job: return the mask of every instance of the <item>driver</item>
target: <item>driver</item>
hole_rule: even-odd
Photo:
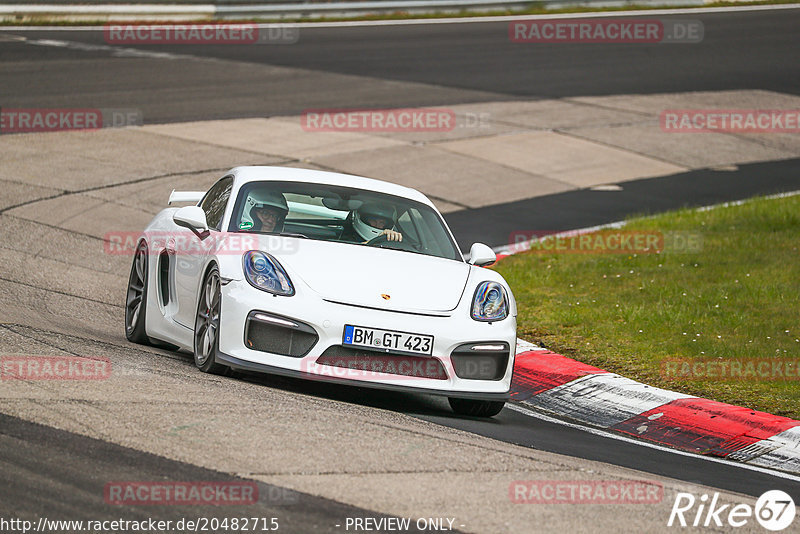
[[[252,226],[247,230],[256,232],[279,233],[283,231],[284,221],[289,211],[287,203],[283,194],[274,191],[262,190],[255,190],[250,192],[246,201],[246,205],[249,206],[249,217],[253,221]]]
[[[357,209],[352,212],[352,225],[353,229],[359,238],[363,239],[364,244],[380,236],[385,235],[388,241],[402,241],[403,237],[399,231],[394,230],[396,218],[396,210],[390,205],[374,202],[366,202]]]

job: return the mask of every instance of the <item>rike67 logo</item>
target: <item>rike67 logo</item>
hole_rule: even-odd
[[[780,490],[770,490],[761,495],[753,508],[748,504],[719,504],[719,493],[714,493],[709,501],[709,495],[704,494],[697,498],[689,493],[678,492],[666,526],[721,527],[741,527],[747,525],[753,518],[764,528],[770,531],[783,531],[793,523],[796,513],[795,504],[791,496]]]

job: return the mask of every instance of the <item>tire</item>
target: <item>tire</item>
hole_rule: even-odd
[[[506,403],[503,401],[487,401],[449,397],[448,400],[451,407],[455,413],[462,415],[477,417],[492,417],[500,413]]]
[[[220,277],[217,267],[213,267],[206,276],[204,280],[198,303],[194,330],[193,343],[194,363],[200,371],[213,374],[227,374],[228,368],[215,362],[215,358],[218,347],[218,339],[220,319],[221,301]]]
[[[148,246],[143,240],[137,247],[132,264],[126,297],[125,316],[125,329],[126,337],[129,341],[140,344],[150,345],[152,343],[145,332],[148,277]]]

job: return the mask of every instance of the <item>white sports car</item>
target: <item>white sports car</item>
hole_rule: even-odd
[[[483,268],[497,260],[492,249],[476,242],[466,262],[440,213],[426,196],[415,190],[383,181],[335,173],[281,167],[238,167],[228,172],[206,192],[173,192],[169,202],[188,202],[196,205],[163,209],[137,239],[127,292],[125,322],[127,339],[136,343],[163,342],[194,353],[195,364],[203,372],[220,373],[235,369],[335,381],[366,387],[411,390],[447,396],[456,413],[488,417],[499,413],[509,396],[516,342],[516,304],[507,283],[497,272]]]

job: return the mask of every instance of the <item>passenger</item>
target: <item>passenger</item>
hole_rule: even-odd
[[[249,194],[245,205],[250,205],[249,216],[252,220],[252,225],[249,229],[241,225],[240,228],[255,232],[274,233],[282,233],[285,219],[289,211],[287,203],[283,194],[272,191],[255,190]]]

